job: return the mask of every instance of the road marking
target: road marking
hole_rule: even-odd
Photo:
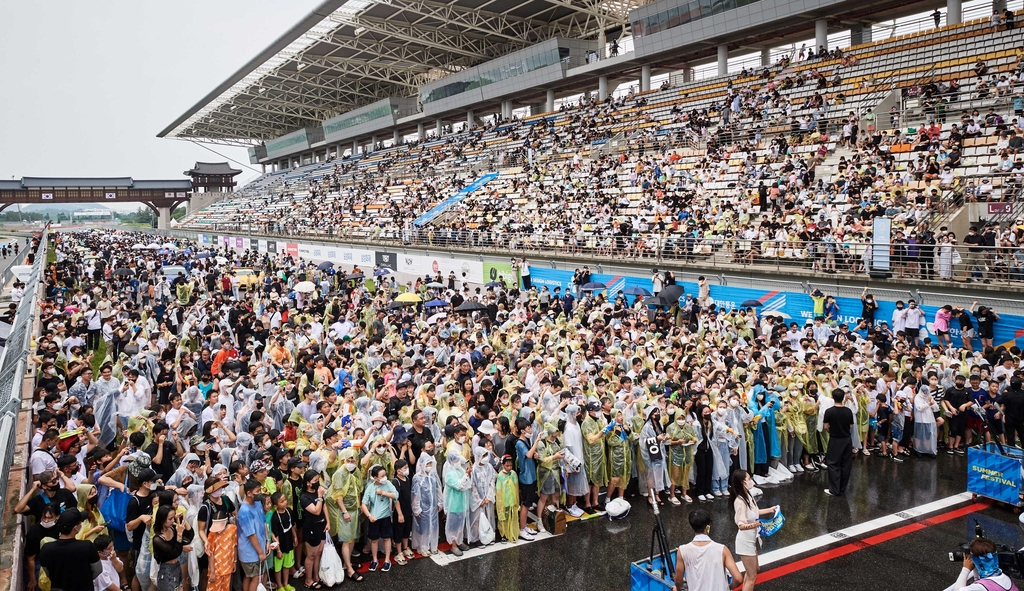
[[[972,497],[970,493],[961,493],[920,506],[849,527],[761,555],[759,561],[760,566],[786,561],[799,555],[815,551],[835,543],[840,539],[853,538],[915,518],[931,514],[970,501]],[[758,574],[758,583],[769,581],[890,540],[978,511],[991,505],[987,502],[977,502],[892,529],[827,550]]]

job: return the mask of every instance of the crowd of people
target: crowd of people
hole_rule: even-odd
[[[194,228],[245,228],[274,234],[335,236],[432,245],[515,250],[550,250],[626,258],[693,260],[720,255],[718,260],[746,264],[781,262],[827,273],[870,274],[873,263],[873,219],[892,218],[891,262],[894,275],[946,280],[1018,281],[1024,273],[1024,219],[1001,219],[976,225],[974,234],[952,231],[947,215],[965,203],[1012,200],[1024,182],[1024,160],[1017,154],[1024,145],[1019,80],[1024,61],[999,67],[980,61],[960,75],[918,81],[904,91],[920,101],[922,121],[909,130],[896,109],[890,130],[855,103],[845,77],[863,78],[856,55],[818,48],[827,58],[808,67],[804,59],[776,64],[760,73],[742,72],[719,95],[709,99],[662,88],[657,94],[629,93],[600,100],[588,94],[541,121],[499,118],[425,145],[392,149],[367,168],[357,159],[342,159],[270,192],[259,189],[232,208],[213,209],[186,222]],[[426,226],[414,226],[413,220],[478,177],[481,167],[502,173]],[[604,151],[604,146],[627,121],[623,150]],[[992,85],[991,107],[967,100]],[[838,149],[845,152],[823,173],[823,163]],[[971,147],[988,140],[982,153]],[[994,154],[995,163],[977,164]]]
[[[976,438],[1014,443],[1024,427],[1021,351],[992,342],[996,312],[983,308],[942,308],[934,341],[915,302],[899,306],[892,326],[875,318],[876,302],[865,292],[863,322],[850,326],[825,317],[837,309],[828,294],[814,293],[817,321],[803,328],[751,310],[720,310],[704,290],[654,314],[640,303],[598,292],[541,298],[536,288],[486,288],[427,274],[414,289],[450,304],[441,315],[395,299],[404,286],[388,277],[369,283],[280,254],[220,250],[182,242],[159,252],[130,249],[145,238],[125,231],[57,233],[39,311],[42,328],[30,357],[38,368],[30,461],[31,489],[14,509],[33,518],[26,545],[28,589],[171,591],[193,588],[255,590],[258,586],[322,588],[320,557],[336,551],[350,580],[378,571],[442,551],[458,557],[472,546],[531,540],[555,523],[559,511],[577,519],[602,512],[609,501],[640,495],[665,506],[719,502],[730,494],[729,475],[752,475],[750,495],[824,468],[830,407],[849,409],[856,419],[850,435],[853,453],[901,462],[911,456],[959,453]],[[245,291],[224,278],[245,264],[266,276]],[[95,576],[64,567],[69,552],[83,558]],[[967,340],[962,347],[948,339],[949,323],[959,321]],[[465,303],[477,303],[475,313],[457,311]],[[293,289],[308,280],[315,290]],[[970,412],[976,403],[988,420]],[[829,493],[843,494],[845,480]],[[165,268],[184,268],[168,278]]]

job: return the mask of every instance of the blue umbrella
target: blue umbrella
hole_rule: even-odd
[[[651,292],[641,287],[628,287],[621,292],[626,295],[641,296],[647,297],[652,296]]]
[[[582,286],[583,290],[591,291],[600,290],[606,289],[606,285],[600,282],[589,282]]]
[[[446,307],[450,305],[449,303],[443,300],[437,299],[427,301],[424,305],[425,308],[433,308]]]
[[[378,277],[392,273],[389,269],[385,268],[380,268],[375,271],[374,274],[375,277]]]
[[[500,287],[504,287],[504,284],[500,282],[494,281],[485,284],[486,289],[487,288]]]

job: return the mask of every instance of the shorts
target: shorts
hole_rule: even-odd
[[[367,538],[370,540],[386,539],[390,539],[394,536],[391,517],[386,517],[388,518],[379,519],[368,524]]]
[[[991,434],[996,436],[1004,434],[1003,424],[1002,420],[990,419],[989,424],[991,428]]]
[[[972,328],[973,329],[961,330],[961,334],[964,339],[972,339],[976,337],[976,330]]]
[[[972,413],[972,414],[967,416],[966,428],[976,432],[981,432],[985,430],[985,425],[983,421]]]
[[[259,561],[254,562],[240,562],[242,569],[242,573],[244,577],[249,578],[254,578],[260,576],[261,564]]]
[[[962,413],[957,413],[959,414],[949,417],[949,435],[953,437],[962,437],[964,436],[967,423],[969,417]]]
[[[526,484],[519,482],[519,494],[520,506],[529,507],[537,503],[539,499],[537,492],[536,483]]]
[[[292,568],[295,563],[295,555],[294,550],[290,550],[290,551],[282,553],[282,557],[278,558],[275,551],[273,559],[273,571],[278,572],[285,568]]]
[[[303,527],[302,541],[312,547],[315,547],[325,540],[326,534],[322,525],[320,524],[316,524],[312,527]]]

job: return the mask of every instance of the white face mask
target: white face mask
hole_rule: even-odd
[[[724,416],[726,412],[726,410],[727,409],[719,407],[721,408],[718,408],[718,412],[719,416]]]
[[[52,528],[55,524],[57,522],[53,521],[55,522],[40,522],[40,525],[44,528],[48,528],[46,529]]]
[[[346,463],[345,465],[345,469],[349,472],[354,472],[357,466],[356,464],[350,463]]]
[[[683,426],[687,423],[686,422],[684,418],[680,418],[676,420],[677,425],[682,426]]]
[[[403,478],[408,477],[409,471],[406,467],[405,469],[399,470],[399,472]]]
[[[465,436],[461,436],[456,439],[459,444],[464,444],[466,440],[466,438]]]
[[[747,491],[748,490],[752,489],[754,484],[752,480],[749,479],[744,481],[744,487]]]
[[[739,401],[735,399],[733,399],[729,401],[730,408],[731,407],[736,409],[739,405]]]

